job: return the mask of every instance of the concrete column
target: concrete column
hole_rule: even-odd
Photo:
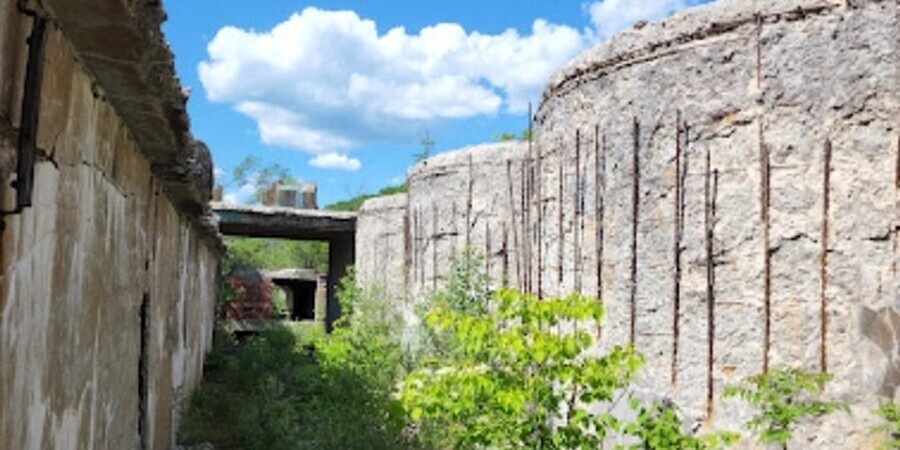
[[[335,320],[340,317],[341,313],[339,304],[336,295],[340,281],[347,273],[348,267],[354,263],[355,257],[355,237],[354,233],[347,233],[335,237],[329,240],[329,266],[327,282],[327,299],[326,328],[330,330]]]
[[[317,323],[324,324],[327,318],[326,315],[328,301],[327,298],[327,288],[328,280],[325,274],[317,276],[317,284],[315,294],[315,320]]]

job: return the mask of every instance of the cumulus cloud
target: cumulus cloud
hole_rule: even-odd
[[[536,19],[527,34],[511,29],[495,35],[468,30],[455,23],[440,23],[413,33],[401,27],[380,31],[374,21],[362,18],[352,11],[330,11],[309,7],[268,30],[258,31],[224,26],[208,44],[208,59],[198,65],[199,76],[209,101],[230,105],[256,122],[263,143],[307,152],[314,167],[358,170],[361,162],[346,155],[348,151],[365,143],[410,142],[425,125],[440,121],[526,111],[529,102],[538,100],[548,76],[592,43],[640,20],[659,18],[699,0],[603,0],[584,7],[595,29],[580,29]]]
[[[321,153],[308,162],[311,166],[323,169],[335,169],[347,171],[356,171],[360,169],[362,165],[358,159],[350,158],[337,152]]]
[[[199,75],[209,101],[226,103],[256,121],[263,143],[305,151],[313,155],[312,165],[345,168],[358,166],[358,161],[346,156],[345,152],[363,143],[408,141],[415,138],[423,123],[526,110],[528,102],[536,99],[550,73],[584,48],[585,36],[574,28],[536,20],[528,34],[522,35],[512,29],[500,34],[483,34],[452,23],[437,24],[412,34],[402,27],[379,32],[375,23],[349,11],[326,11],[309,7],[271,29],[262,32],[225,26],[208,44],[209,59],[199,64]]]

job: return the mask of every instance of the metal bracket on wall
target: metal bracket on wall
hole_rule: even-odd
[[[11,186],[16,189],[16,205],[14,211],[2,211],[3,215],[20,213],[24,208],[32,206],[32,195],[34,184],[34,167],[36,155],[36,144],[43,73],[45,34],[47,23],[47,19],[34,10],[26,8],[24,2],[20,1],[18,5],[19,11],[27,16],[32,17],[33,21],[31,33],[27,41],[29,48],[24,84],[17,152],[16,180],[12,182]]]

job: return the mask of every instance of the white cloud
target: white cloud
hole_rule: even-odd
[[[361,162],[357,159],[348,157],[344,155],[334,152],[320,154],[311,159],[309,163],[311,166],[323,169],[334,169],[348,171],[358,171],[361,167]]]
[[[349,11],[327,11],[309,7],[269,30],[257,31],[223,27],[208,45],[209,59],[199,64],[199,75],[209,100],[227,104],[256,121],[263,143],[302,150],[315,156],[350,149],[363,143],[409,141],[415,138],[421,123],[527,110],[528,101],[536,101],[550,73],[585,48],[586,38],[574,28],[536,20],[528,34],[522,35],[512,29],[500,34],[484,34],[450,23],[437,24],[413,34],[400,27],[380,33],[375,23]],[[319,163],[338,159],[320,156]]]
[[[641,20],[651,21],[663,18],[689,6],[698,3],[703,0],[603,0],[589,4],[586,8],[595,30],[597,40],[603,40],[622,30],[629,28]]]
[[[528,103],[537,101],[549,76],[586,47],[642,19],[654,20],[701,0],[604,0],[586,4],[585,10],[594,28],[580,29],[536,19],[528,33],[521,34],[513,28],[496,35],[467,30],[455,23],[440,23],[413,33],[401,27],[379,32],[376,22],[362,18],[352,11],[328,11],[310,7],[268,30],[261,31],[222,27],[208,44],[208,59],[198,65],[199,76],[209,101],[228,104],[255,121],[263,143],[304,151],[311,155],[310,164],[316,167],[358,171],[361,162],[345,155],[346,151],[362,144],[412,142],[424,128],[440,121],[526,111]]]

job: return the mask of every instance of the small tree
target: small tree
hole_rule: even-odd
[[[421,151],[413,154],[413,158],[416,163],[420,162],[430,157],[436,144],[435,140],[430,137],[430,133],[426,130],[425,136],[419,143]]]
[[[822,416],[837,410],[850,411],[845,403],[824,401],[818,399],[826,383],[832,379],[832,375],[812,373],[799,369],[777,370],[750,377],[742,385],[725,388],[725,397],[739,397],[759,410],[759,415],[745,425],[749,430],[760,431],[759,442],[763,444],[777,443],[786,449],[795,425],[801,420]]]
[[[740,439],[738,434],[729,432],[720,432],[703,436],[693,436],[686,434],[682,431],[682,425],[673,406],[668,404],[654,403],[648,406],[642,406],[633,401],[631,405],[638,413],[636,421],[625,426],[623,431],[627,434],[637,437],[641,443],[629,447],[634,450],[668,450],[672,449],[687,450],[716,450],[725,448]]]
[[[613,400],[614,394],[632,381],[643,360],[629,347],[616,347],[603,357],[588,354],[593,338],[586,325],[599,323],[604,314],[600,301],[575,295],[561,299],[539,300],[533,296],[508,290],[492,294],[487,308],[481,314],[457,310],[439,302],[426,317],[426,325],[445,338],[450,350],[440,358],[426,359],[420,368],[406,377],[401,389],[401,400],[423,439],[439,448],[546,449],[598,448],[609,430],[617,425],[616,419],[606,411],[591,406]]]

